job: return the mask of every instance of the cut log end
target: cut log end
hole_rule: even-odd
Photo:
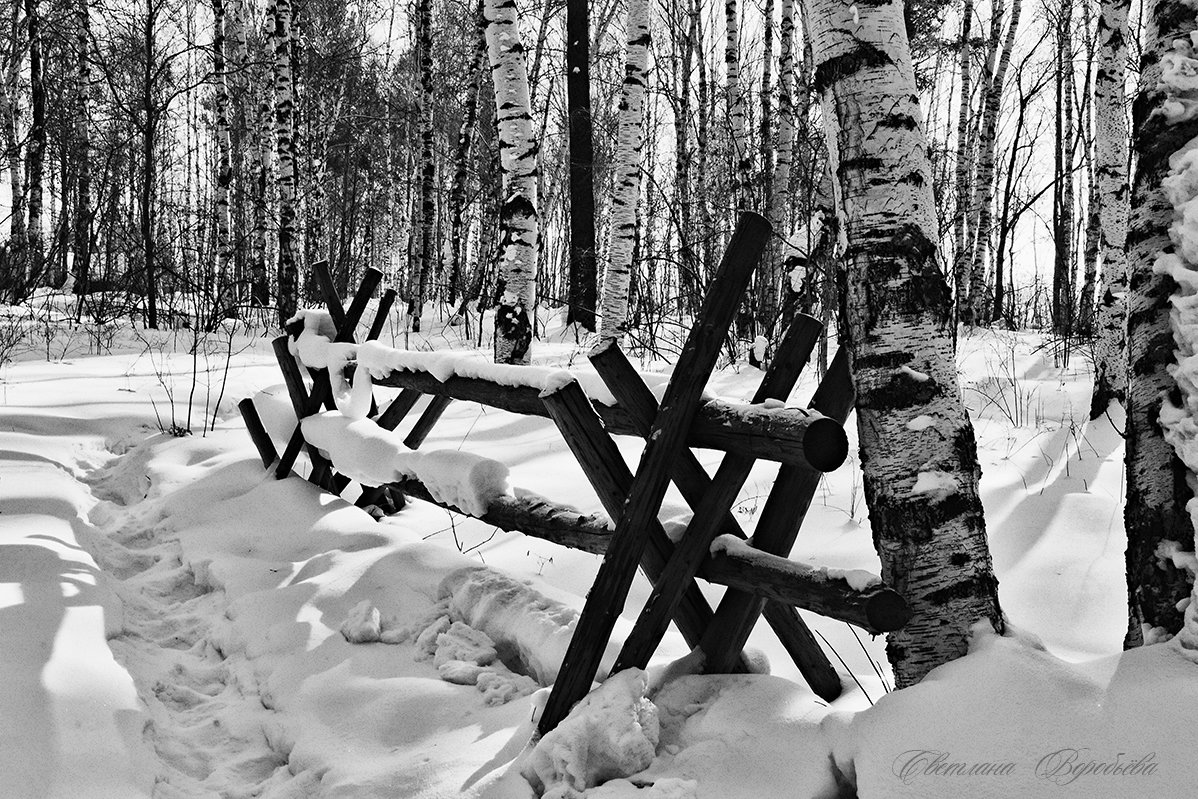
[[[843,426],[833,419],[823,417],[812,421],[806,429],[803,441],[804,453],[809,464],[815,469],[822,472],[829,472],[841,467],[848,455],[848,438]]]
[[[865,613],[870,629],[879,633],[893,632],[903,628],[911,618],[912,613],[909,606],[902,596],[892,589],[888,588],[877,592],[871,596],[865,607]]]

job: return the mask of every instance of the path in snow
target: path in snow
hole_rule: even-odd
[[[163,507],[157,502],[145,502],[147,447],[130,452],[91,474],[88,481],[101,501],[91,514],[101,534],[87,537],[92,556],[113,581],[125,607],[123,630],[109,642],[119,662],[130,671],[150,719],[145,735],[161,761],[156,796],[257,796],[267,782],[286,781],[286,752],[275,750],[262,732],[270,712],[263,704],[252,675],[238,674],[213,641],[213,626],[225,617],[225,592],[208,585],[191,564],[183,562],[179,543],[163,520]]]

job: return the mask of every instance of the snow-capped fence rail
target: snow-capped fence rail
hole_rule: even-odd
[[[589,688],[637,567],[643,568],[654,590],[617,660],[616,669],[645,665],[672,618],[690,646],[702,649],[708,671],[744,670],[743,646],[758,615],[764,616],[817,694],[830,700],[841,692],[840,678],[795,608],[801,607],[881,633],[902,627],[910,616],[905,600],[871,574],[823,569],[788,559],[821,473],[839,467],[848,453],[843,424],[853,403],[852,385],[844,355],[836,357],[807,409],[782,408],[819,336],[819,322],[800,314],[785,334],[751,404],[738,406],[701,395],[737,305],[771,230],[763,218],[747,213],[741,220],[660,403],[616,345],[592,354],[591,360],[603,384],[583,389],[578,377],[566,371],[479,363],[440,353],[412,353],[373,344],[395,292],[387,294],[365,343],[353,346],[353,332],[382,276],[372,269],[345,311],[326,269],[317,270],[330,311],[327,318],[305,317],[274,345],[299,424],[280,457],[249,400],[241,404],[244,419],[264,463],[280,477],[289,475],[302,448],[312,463],[309,480],[337,494],[353,479],[362,486],[359,505],[380,504],[397,495],[419,498],[511,530],[604,555],[538,728],[548,732]],[[451,401],[475,402],[506,411],[552,418],[615,524],[536,496],[513,496],[495,488],[507,478],[505,466],[465,453],[416,453]],[[750,543],[730,510],[755,460],[780,461],[781,468]],[[671,541],[658,519],[662,497],[672,480],[695,513],[678,541]],[[611,435],[642,436],[646,448],[636,473],[629,470]],[[722,450],[727,454],[713,478],[694,457],[692,446]],[[728,588],[718,608],[713,610],[695,581],[696,576]],[[402,389],[379,413],[367,374],[374,383]],[[425,394],[431,400],[403,440],[395,431]],[[345,396],[347,374],[355,387]]]

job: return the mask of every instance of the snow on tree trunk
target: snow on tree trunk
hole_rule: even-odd
[[[528,363],[530,359],[539,233],[537,205],[537,164],[538,146],[533,131],[528,80],[515,0],[486,0],[485,9],[487,43],[494,85],[504,200],[501,209],[501,247],[499,271],[500,296],[495,325],[495,362],[500,363]]]
[[[1171,171],[1170,158],[1188,158],[1198,129],[1194,95],[1179,84],[1193,80],[1184,72],[1198,66],[1188,43],[1198,24],[1195,9],[1180,0],[1156,0],[1148,12],[1140,92],[1133,107],[1134,146],[1138,165],[1131,198],[1128,246],[1129,279],[1127,340],[1129,367],[1127,390],[1126,459],[1127,485],[1125,520],[1128,542],[1126,558],[1129,595],[1129,626],[1125,646],[1135,646],[1163,631],[1170,634],[1181,629],[1183,618],[1176,605],[1189,596],[1189,577],[1167,557],[1162,557],[1162,546],[1192,547],[1194,529],[1185,506],[1191,495],[1186,472],[1166,438],[1161,422],[1183,402],[1169,369],[1174,365],[1174,338],[1170,323],[1170,297],[1177,289],[1178,268],[1169,266],[1181,258],[1198,263],[1198,254],[1179,249],[1168,233],[1176,211],[1165,182]],[[1162,409],[1166,396],[1171,401]]]
[[[275,124],[277,160],[278,252],[278,316],[281,325],[294,315],[298,300],[298,269],[296,259],[296,135],[295,102],[292,61],[292,0],[274,0],[271,11],[275,27],[272,34]]]
[[[1101,294],[1096,313],[1095,380],[1090,416],[1095,418],[1106,410],[1111,400],[1122,400],[1126,392],[1127,364],[1125,357],[1126,323],[1128,199],[1127,152],[1129,137],[1126,117],[1125,82],[1129,0],[1103,0],[1098,21],[1098,64],[1094,82],[1095,124],[1095,177],[1098,184],[1100,223]]]
[[[1014,0],[1006,36],[986,90],[983,115],[978,143],[978,166],[975,187],[975,201],[977,208],[973,230],[974,243],[969,271],[971,279],[968,319],[976,324],[989,320],[985,305],[986,295],[985,264],[992,234],[995,185],[995,160],[1002,91],[1014,44],[1022,7],[1021,0]],[[1003,9],[1002,0],[996,0],[992,10],[992,36],[996,47]]]
[[[971,626],[982,619],[1003,630],[978,488],[980,473],[973,430],[959,392],[953,346],[953,317],[949,287],[937,264],[937,221],[930,166],[901,4],[898,0],[850,7],[837,0],[809,0],[807,15],[815,60],[814,88],[819,92],[846,243],[842,287],[855,387],[865,493],[884,580],[904,596],[914,612],[910,624],[890,636],[887,649],[900,688],[918,682],[929,670],[965,654]],[[907,424],[917,417],[936,421],[915,431]]]
[[[970,283],[968,272],[969,264],[967,241],[967,229],[969,182],[973,169],[970,146],[969,125],[972,108],[971,94],[972,72],[970,63],[971,47],[970,35],[973,15],[973,0],[964,0],[959,61],[960,80],[957,131],[957,148],[955,170],[955,207],[953,221],[954,266],[953,271],[956,295],[956,305],[958,318],[968,311],[967,299]]]
[[[650,39],[647,0],[629,0],[626,67],[619,112],[619,128],[616,157],[616,171],[611,214],[611,236],[607,266],[604,272],[600,309],[599,338],[601,343],[620,340],[627,330],[629,290],[637,227],[637,207],[640,191],[641,161],[644,144],[644,97]]]
[[[740,83],[740,43],[738,5],[737,0],[725,0],[725,87],[733,165],[733,195],[737,208],[748,208],[749,175],[751,170],[752,156],[746,132],[746,101]]]

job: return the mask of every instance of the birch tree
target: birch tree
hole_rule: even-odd
[[[1176,250],[1168,232],[1176,212],[1163,184],[1170,171],[1170,159],[1198,134],[1198,120],[1191,111],[1193,96],[1180,103],[1175,80],[1198,66],[1174,47],[1179,40],[1183,51],[1198,26],[1195,9],[1180,0],[1156,0],[1148,7],[1139,95],[1133,105],[1133,133],[1137,168],[1131,196],[1127,243],[1129,285],[1127,342],[1128,358],[1126,445],[1127,494],[1124,519],[1128,542],[1126,557],[1129,597],[1129,624],[1124,646],[1143,644],[1145,629],[1175,634],[1183,620],[1177,604],[1189,596],[1189,576],[1162,553],[1172,544],[1191,549],[1195,536],[1186,505],[1192,495],[1184,468],[1165,437],[1161,420],[1163,398],[1177,393],[1176,384],[1168,369],[1174,364],[1174,340],[1170,325],[1170,297],[1178,287],[1168,270],[1154,269],[1159,260]]]
[[[739,13],[737,0],[725,0],[725,90],[732,151],[733,175],[733,196],[739,209],[748,207],[748,191],[752,160],[752,154],[747,137],[746,102],[740,79],[740,46]]]
[[[641,161],[644,144],[644,97],[650,39],[647,0],[628,0],[626,68],[619,110],[619,121],[609,254],[602,287],[599,327],[599,342],[619,341],[627,330],[629,289],[637,226],[637,205],[640,193]]]
[[[967,223],[969,203],[969,180],[973,170],[973,165],[970,146],[969,126],[972,108],[971,28],[973,13],[973,0],[963,0],[959,62],[960,83],[957,128],[957,148],[955,170],[955,208],[953,220],[954,267],[953,272],[955,283],[957,315],[959,319],[968,310],[967,299],[971,283],[968,272],[969,262],[967,247]]]
[[[776,234],[785,238],[789,236],[788,216],[789,218],[791,172],[795,134],[794,81],[794,54],[795,0],[782,0],[780,25],[778,99],[778,127],[776,147],[776,162],[767,191],[770,196],[768,205],[770,221]],[[764,266],[769,272],[762,299],[762,320],[768,324],[776,324],[782,290],[782,281],[786,279],[786,272],[782,265],[777,240],[775,238],[767,251],[770,257]]]
[[[294,83],[292,59],[292,0],[273,0],[271,11],[274,27],[272,34],[275,129],[277,161],[278,265],[278,317],[281,324],[294,315],[298,300],[298,269],[296,255],[296,220],[297,156]]]
[[[92,205],[91,175],[91,143],[89,126],[91,103],[90,43],[91,37],[90,12],[87,0],[77,0],[75,11],[77,19],[76,41],[77,49],[77,103],[75,124],[77,173],[75,211],[73,276],[77,292],[84,292],[89,279],[92,249],[91,240]]]
[[[230,98],[226,51],[226,31],[227,7],[224,0],[212,0],[213,20],[213,82],[215,93],[214,103],[217,146],[217,161],[215,177],[216,253],[215,275],[222,282],[228,279],[230,253],[231,219],[231,208],[230,199],[233,175],[231,146],[232,138],[230,119]]]
[[[419,266],[413,281],[413,290],[409,299],[408,310],[411,330],[419,333],[421,316],[426,297],[428,278],[433,268],[433,261],[436,256],[434,242],[435,200],[435,182],[432,59],[432,0],[420,0],[417,4],[417,45],[420,80],[419,110],[421,131],[420,168],[420,181]]]
[[[46,134],[45,90],[42,51],[42,23],[38,0],[25,0],[26,23],[29,45],[29,68],[31,123],[26,153],[28,203],[26,284],[30,286],[41,279],[44,266],[43,223],[43,181],[47,139]]]
[[[1127,154],[1129,136],[1126,117],[1125,81],[1129,0],[1102,0],[1097,27],[1099,43],[1094,84],[1095,122],[1095,176],[1098,187],[1100,226],[1099,253],[1101,265],[1101,293],[1096,312],[1095,377],[1090,416],[1095,418],[1104,412],[1112,400],[1122,400],[1126,392],[1125,329],[1126,322],[1128,197]]]
[[[504,201],[501,208],[501,231],[499,281],[494,343],[495,361],[499,363],[528,363],[531,357],[532,323],[535,297],[539,228],[537,205],[537,143],[535,138],[529,95],[529,86],[515,0],[486,0],[484,11],[487,26],[486,35],[494,86]]]
[[[971,248],[969,273],[971,278],[968,318],[974,323],[988,321],[985,305],[986,294],[985,265],[992,235],[996,148],[1002,93],[1021,13],[1022,0],[1013,0],[1010,19],[1003,44],[996,63],[992,65],[984,97],[983,115],[978,140],[978,167],[974,190],[976,213],[970,216],[977,220],[973,226],[973,244]],[[993,38],[996,46],[1003,10],[1002,0],[995,0],[992,9]]]
[[[906,598],[914,614],[906,628],[889,636],[887,650],[900,688],[918,682],[931,669],[966,653],[971,625],[985,619],[999,632],[1004,629],[977,487],[980,475],[973,430],[960,395],[953,349],[953,315],[949,287],[937,263],[937,224],[931,173],[901,2],[892,0],[850,7],[837,0],[808,0],[807,15],[814,52],[814,87],[819,94],[846,247],[842,291],[854,380],[865,492],[884,579]]]

